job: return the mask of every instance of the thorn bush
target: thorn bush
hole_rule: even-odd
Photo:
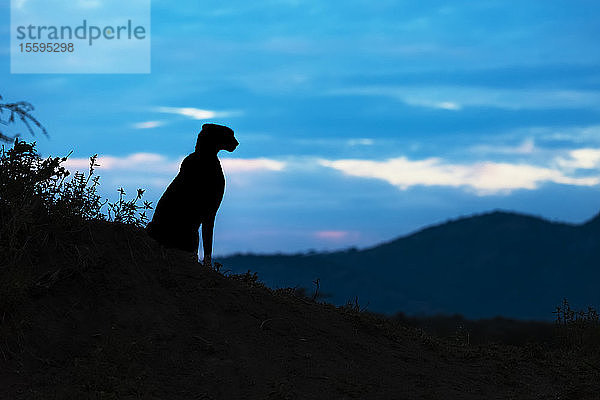
[[[113,203],[103,200],[97,191],[100,177],[94,174],[97,163],[97,154],[90,157],[88,173],[76,172],[72,174],[62,165],[70,154],[64,157],[49,157],[44,159],[36,152],[36,142],[28,143],[17,138],[11,148],[0,147],[0,250],[7,256],[17,253],[35,240],[44,227],[57,227],[63,229],[75,229],[83,223],[92,220],[110,221],[143,227],[147,221],[146,211],[152,208],[151,203],[146,201],[141,202],[144,190],[138,189],[136,197],[130,200],[125,199],[125,191],[120,187],[118,200]],[[107,213],[103,212],[104,206],[108,207]]]

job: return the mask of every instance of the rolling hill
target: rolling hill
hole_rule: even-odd
[[[312,290],[314,280],[319,279],[321,292],[330,296],[327,300],[339,305],[356,299],[370,311],[391,314],[398,312],[415,315],[452,314],[458,313],[470,318],[487,318],[497,316],[537,320],[552,320],[554,307],[565,297],[579,308],[600,305],[600,215],[581,225],[552,222],[537,217],[501,211],[461,218],[428,228],[374,247],[361,250],[353,249],[327,253],[284,255],[238,254],[217,259],[234,272],[255,271],[266,284],[272,287],[300,286]]]

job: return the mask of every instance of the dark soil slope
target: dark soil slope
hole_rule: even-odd
[[[432,338],[419,331],[354,310],[315,303],[288,290],[270,291],[249,275],[227,276],[204,268],[182,253],[160,249],[143,231],[110,223],[91,223],[74,232],[49,234],[39,246],[39,253],[24,259],[22,267],[31,269],[30,280],[23,280],[24,290],[11,298],[4,292],[0,337],[0,399],[473,399],[596,399],[600,388],[598,361],[586,356],[530,345],[522,347],[461,345]]]

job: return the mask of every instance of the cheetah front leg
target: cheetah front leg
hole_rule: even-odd
[[[211,255],[212,256],[213,231],[214,227],[214,221],[217,214],[213,213],[204,220],[202,224],[202,235],[204,258],[203,265],[209,267],[212,265]]]

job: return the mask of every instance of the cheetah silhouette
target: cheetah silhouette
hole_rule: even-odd
[[[153,217],[146,229],[150,237],[169,248],[174,248],[197,253],[199,244],[199,228],[202,224],[202,236],[205,265],[210,265],[211,261],[214,221],[224,193],[225,181],[221,166],[217,155],[220,150],[231,152],[235,150],[239,143],[234,136],[234,131],[225,126],[214,124],[204,124],[201,131],[198,135],[194,153],[190,154],[182,161],[178,175],[173,180],[157,203]]]

